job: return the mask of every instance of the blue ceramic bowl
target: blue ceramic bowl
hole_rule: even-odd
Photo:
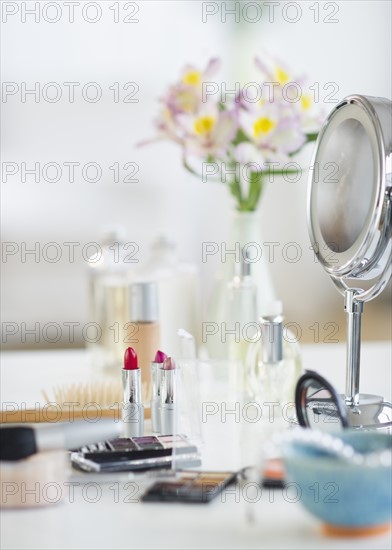
[[[324,522],[328,534],[368,534],[389,529],[392,512],[392,477],[391,466],[377,461],[377,465],[354,464],[330,455],[324,451],[302,443],[295,440],[282,443],[282,452],[288,481],[295,482],[302,503],[308,511]],[[392,436],[385,433],[346,430],[337,436],[359,453],[369,453],[392,449]]]

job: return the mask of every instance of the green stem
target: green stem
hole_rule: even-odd
[[[188,172],[197,177],[199,178],[197,179],[203,179],[203,175],[194,170],[188,163],[184,155],[182,158],[182,162],[184,167]],[[209,181],[211,181],[215,183],[221,183],[221,179],[215,178],[208,176]],[[215,162],[212,160],[208,160],[207,158],[207,162]]]

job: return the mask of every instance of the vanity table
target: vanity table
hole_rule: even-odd
[[[109,549],[113,550],[129,548],[162,549],[242,549],[246,548],[291,549],[390,549],[392,533],[376,537],[353,539],[337,539],[327,538],[321,534],[319,522],[305,511],[293,492],[277,489],[263,489],[257,495],[252,485],[247,488],[230,487],[208,504],[140,503],[137,494],[144,482],[131,474],[114,474],[102,476],[70,471],[71,476],[62,501],[49,506],[33,509],[1,511],[1,550],[44,549]],[[4,352],[1,356],[1,402],[26,402],[26,407],[42,400],[41,390],[58,384],[87,380],[91,371],[87,352],[80,350],[54,351]],[[391,400],[391,342],[364,342],[362,348],[362,361],[361,384],[370,393],[380,393]],[[303,368],[316,370],[330,381],[340,390],[344,389],[345,371],[345,344],[339,343],[302,345]],[[202,448],[203,470],[216,468],[219,463],[225,468],[235,469],[246,460],[246,453],[228,445],[229,438],[220,438],[221,433],[229,434],[235,443],[236,431],[229,423],[221,427],[216,419],[214,423],[204,426],[215,438],[214,453]]]

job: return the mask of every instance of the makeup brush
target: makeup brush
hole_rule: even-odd
[[[5,427],[0,428],[0,460],[13,461],[22,459],[41,451],[50,451],[60,449],[74,449],[89,444],[112,438],[119,435],[122,430],[122,422],[114,422],[110,420],[105,420],[97,422],[89,422],[83,421],[68,423],[61,423],[47,427],[35,428],[25,426]]]

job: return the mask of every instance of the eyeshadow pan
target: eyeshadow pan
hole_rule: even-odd
[[[181,472],[181,477],[174,481],[160,482],[156,483],[143,495],[142,500],[147,501],[184,502],[193,503],[205,503],[211,500],[224,489],[225,486],[235,480],[235,472],[208,472],[190,471],[188,472]]]
[[[231,472],[201,472],[200,474],[204,480],[215,480],[218,482],[222,482],[226,480],[227,478],[232,477],[233,473]]]
[[[128,451],[137,450],[138,448],[136,444],[134,443],[132,439],[128,438],[118,438],[116,439],[110,440],[110,441],[106,443],[111,447],[111,450],[118,451]]]
[[[189,442],[185,440],[184,439],[184,438],[178,435],[176,436],[168,435],[170,436],[159,436],[158,438],[164,447],[165,448],[182,448],[187,447],[189,446]]]
[[[171,443],[184,441],[184,437],[178,434],[176,435],[164,435],[158,436],[158,439],[162,441],[163,442],[169,442]]]
[[[138,449],[143,450],[155,450],[162,449],[163,447],[162,443],[159,441],[157,437],[153,436],[146,436],[142,437],[137,437],[133,438],[134,443],[136,444]]]

